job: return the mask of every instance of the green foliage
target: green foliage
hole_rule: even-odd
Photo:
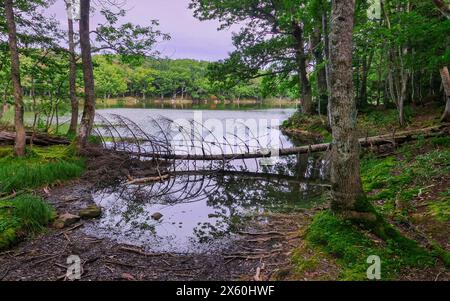
[[[138,96],[144,98],[189,98],[195,100],[226,99],[230,100],[243,99],[260,99],[262,95],[262,83],[259,79],[245,81],[229,85],[224,82],[210,79],[209,74],[214,67],[214,63],[185,59],[172,60],[168,59],[157,60],[153,59],[144,59],[138,64],[130,64],[124,59],[128,56],[106,55],[96,55],[94,59],[94,73],[96,81],[96,91],[99,97],[108,98],[126,95],[131,96]]]
[[[171,36],[156,29],[159,25],[159,21],[155,20],[151,20],[149,26],[136,25],[129,22],[118,25],[119,17],[124,17],[126,14],[126,10],[120,8],[118,11],[114,11],[104,8],[100,12],[107,21],[103,24],[99,25],[96,30],[96,39],[100,49],[112,51],[121,55],[126,56],[129,62],[138,62],[138,57],[153,56],[159,53],[154,48],[159,40],[170,40]]]
[[[431,140],[432,143],[434,147],[440,146],[445,147],[450,147],[450,137],[448,136],[444,136],[446,137],[433,137]]]
[[[385,110],[369,110],[360,115],[359,120],[360,129],[361,128],[368,132],[369,135],[374,135],[379,134],[381,129],[392,131],[394,129],[398,128],[399,123],[398,114],[395,109],[387,109]],[[410,122],[415,115],[413,110],[410,106],[404,107],[405,121]]]
[[[109,98],[112,95],[118,95],[126,92],[128,87],[127,86],[126,74],[122,67],[116,63],[111,62],[104,56],[94,56],[94,63],[96,67],[94,69],[94,74],[96,85],[95,87],[97,95],[101,95],[105,98]]]
[[[429,266],[434,263],[433,257],[425,250],[418,246],[416,242],[410,240],[399,235],[395,238],[384,241],[374,238],[357,227],[350,222],[342,220],[338,217],[329,212],[323,212],[316,215],[308,230],[306,238],[308,242],[323,249],[327,253],[336,257],[338,263],[343,267],[340,278],[346,280],[366,280],[366,271],[369,265],[365,262],[370,255],[376,255],[381,258],[382,276],[383,280],[393,279],[404,269],[412,267],[417,268]]]
[[[0,158],[6,157],[12,155],[13,153],[13,148],[8,146],[0,146]]]
[[[278,1],[260,1],[246,0],[242,1],[230,0],[192,0],[190,7],[194,12],[194,16],[201,20],[217,20],[221,23],[219,29],[226,29],[237,23],[242,29],[234,34],[233,41],[236,50],[231,53],[230,57],[213,65],[211,76],[214,80],[225,82],[231,87],[235,84],[259,77],[264,77],[268,78],[265,83],[270,88],[265,87],[264,94],[275,97],[299,95],[299,61],[298,44],[303,42],[312,31],[312,23],[321,23],[321,12],[326,8],[321,1],[314,1],[318,5],[310,5],[309,1],[300,0]]]
[[[68,180],[81,176],[84,170],[84,160],[78,157],[74,157],[71,148],[60,146],[41,148],[35,147],[32,151],[28,150],[26,158],[16,158],[9,156],[0,158],[0,192],[8,193],[15,191],[38,187]]]
[[[297,111],[288,119],[283,122],[282,127],[285,129],[299,129],[303,130],[312,134],[317,134],[322,136],[325,142],[331,142],[332,138],[331,134],[327,128],[325,119],[318,116],[309,116],[301,112]]]
[[[0,251],[8,248],[16,242],[19,237],[28,234],[34,234],[43,230],[45,226],[53,220],[56,214],[52,207],[46,203],[41,198],[30,195],[22,195],[7,201],[0,201]]]

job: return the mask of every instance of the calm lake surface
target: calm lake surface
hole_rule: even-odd
[[[86,227],[85,231],[90,235],[109,238],[124,243],[141,247],[148,251],[157,252],[189,253],[196,252],[212,252],[225,244],[231,243],[240,226],[252,215],[268,212],[290,212],[303,208],[310,207],[322,202],[324,193],[328,190],[327,184],[328,170],[327,160],[319,155],[296,155],[282,158],[273,158],[269,161],[263,159],[239,160],[229,162],[221,173],[200,173],[175,176],[165,181],[141,186],[120,185],[93,192],[94,200],[103,210],[102,218]],[[294,141],[280,132],[278,125],[294,113],[295,109],[209,110],[137,109],[125,109],[102,109],[97,112],[114,123],[116,114],[133,121],[141,130],[155,136],[161,135],[161,131],[170,132],[171,146],[176,153],[199,152],[210,154],[249,152],[263,149],[280,147],[284,148],[302,144],[313,143],[314,141]],[[211,162],[190,162],[183,165],[185,170],[210,170],[223,163]],[[203,125],[197,130],[190,129],[183,132],[193,133],[192,137],[180,135],[179,126],[188,124],[193,120]],[[191,147],[193,137],[199,137],[209,147]],[[156,221],[152,216],[156,213],[162,214],[162,218]]]

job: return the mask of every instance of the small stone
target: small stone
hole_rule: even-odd
[[[86,219],[92,219],[100,217],[102,212],[101,208],[95,205],[93,205],[81,210],[80,209],[79,215],[81,218]]]
[[[54,226],[57,229],[62,229],[66,227],[68,227],[74,224],[80,220],[80,216],[74,215],[69,213],[65,213],[65,214],[60,215],[54,223],[53,227]]]
[[[134,276],[128,273],[123,273],[121,276],[122,279],[125,280],[130,281],[134,281],[136,280]]]
[[[159,221],[163,216],[161,213],[157,212],[153,214],[151,215],[153,216],[151,216],[154,220]]]

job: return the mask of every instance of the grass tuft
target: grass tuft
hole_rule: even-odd
[[[72,156],[70,148],[58,146],[57,147],[41,148],[34,147],[32,151],[28,150],[26,158],[16,158],[9,155],[0,159],[0,192],[9,193],[25,189],[31,189],[40,187],[58,182],[63,182],[75,178],[80,177],[84,171],[85,166],[84,159]]]
[[[39,197],[28,195],[21,195],[11,200],[5,201],[0,201],[0,250],[6,249],[14,244],[21,235],[38,233],[44,230],[46,225],[50,223],[55,218],[56,214],[52,207]]]
[[[72,148],[65,146],[39,147],[34,146],[33,149],[27,149],[27,155],[23,158],[17,158],[12,156],[12,147],[0,147],[0,196],[10,194],[14,191],[18,192],[19,196],[9,200],[0,201],[0,250],[5,249],[10,247],[21,238],[27,235],[37,233],[45,229],[45,226],[54,218],[56,214],[50,205],[46,203],[43,199],[23,193],[28,190],[80,177],[84,171],[85,165],[84,159],[75,156]]]

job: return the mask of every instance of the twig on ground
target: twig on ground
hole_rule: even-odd
[[[265,264],[263,263],[261,267],[257,267],[255,277],[254,275],[254,280],[257,281],[263,281],[262,277],[261,279],[261,274],[262,270],[266,269],[265,268]]]
[[[141,250],[127,247],[120,247],[119,249],[123,251],[125,251],[135,253],[140,255],[152,257],[159,256],[161,256],[165,254],[157,253],[147,253]]]
[[[8,274],[10,270],[10,268],[8,267],[5,272],[0,278],[0,281],[4,279]]]

